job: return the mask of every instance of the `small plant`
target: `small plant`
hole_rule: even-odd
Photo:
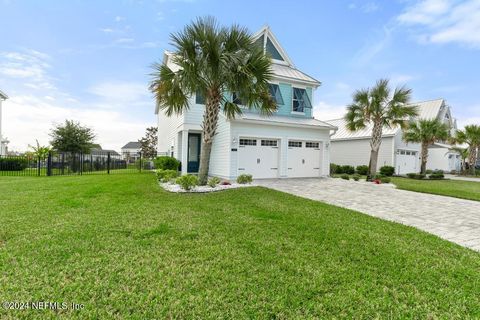
[[[356,173],[360,175],[367,175],[368,173],[368,169],[369,169],[368,165],[360,165],[356,167]]]
[[[348,180],[350,179],[349,175],[347,174],[342,174],[341,177],[341,179]]]
[[[252,175],[248,174],[242,174],[238,176],[236,181],[240,184],[247,184],[251,183],[253,179]]]
[[[354,174],[355,172],[355,168],[353,166],[349,165],[345,165],[341,166],[341,173],[347,174],[351,175],[349,174]]]
[[[427,169],[426,172],[426,174],[431,174],[434,172],[430,169]]]
[[[383,177],[381,178],[380,179],[381,183],[389,183],[391,182],[391,178],[389,177]]]
[[[444,174],[442,173],[433,173],[429,175],[429,179],[435,180],[439,180],[444,179]]]
[[[168,182],[175,179],[178,175],[178,172],[175,170],[170,170],[158,169],[157,171],[156,169],[156,174],[159,181],[164,182]]]
[[[425,178],[425,174],[417,173],[408,173],[407,176],[408,178],[420,180]]]
[[[220,182],[220,179],[217,177],[212,177],[208,180],[207,185],[210,186],[211,188],[215,188]]]
[[[178,170],[180,166],[180,161],[173,157],[167,156],[160,156],[156,158],[155,157],[154,162],[156,169],[171,170],[173,170],[178,171]]]
[[[330,163],[330,173],[331,175],[341,173],[339,169],[340,169],[340,166],[337,165],[333,163]]]
[[[194,187],[198,185],[199,181],[198,182],[198,177],[194,175],[184,175],[176,179],[176,183],[183,189],[187,191],[191,190]]]
[[[355,181],[359,181],[361,176],[359,175],[361,174],[354,174],[353,177],[354,182]]]
[[[393,175],[395,172],[395,168],[392,166],[382,166],[380,169],[380,173],[385,176],[393,176]]]

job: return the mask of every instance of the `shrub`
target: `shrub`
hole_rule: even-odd
[[[389,183],[391,182],[391,178],[389,177],[383,177],[381,178],[380,179],[381,183]]]
[[[7,157],[5,158],[0,158],[0,171],[21,171],[27,168],[28,164],[28,160],[26,158],[20,157]]]
[[[435,170],[431,173],[434,174],[444,174],[444,171],[442,170]]]
[[[184,175],[176,179],[176,183],[181,186],[181,188],[187,191],[191,190],[194,187],[198,185],[198,177],[194,175]]]
[[[167,156],[160,156],[156,158],[155,157],[154,162],[156,169],[171,170],[179,171],[178,170],[180,165],[180,161],[179,161],[173,157]]]
[[[178,171],[174,170],[168,170],[160,169],[156,170],[157,179],[160,180],[162,182],[168,182],[175,179],[178,175]]]
[[[337,165],[333,163],[330,163],[330,173],[331,175],[336,174],[341,172],[338,172],[340,167],[340,166]]]
[[[425,174],[415,173],[409,173],[408,172],[407,177],[412,179],[416,179],[420,180],[425,178]]]
[[[248,174],[242,174],[238,176],[236,181],[240,184],[244,184],[251,183],[253,179],[252,175]]]
[[[354,174],[355,172],[355,168],[352,166],[348,165],[345,165],[341,166],[341,173],[348,174]]]
[[[210,186],[211,188],[215,188],[220,182],[220,179],[217,177],[212,177],[208,180],[207,185]]]
[[[444,179],[444,174],[442,173],[431,173],[433,174],[429,175],[429,179],[435,180],[439,180]]]
[[[368,165],[360,165],[356,167],[356,173],[360,175],[367,175],[368,173],[368,169],[369,169]]]
[[[392,166],[382,166],[380,169],[380,173],[385,176],[393,176],[394,172],[395,172],[395,168]]]
[[[341,178],[345,180],[349,180],[350,178],[348,174],[343,174],[342,173]]]
[[[434,172],[430,169],[427,169],[426,172],[426,174],[431,174]]]
[[[355,181],[359,181],[360,179],[360,175],[359,174],[355,174],[354,173],[353,178]]]

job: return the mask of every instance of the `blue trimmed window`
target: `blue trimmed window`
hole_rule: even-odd
[[[299,112],[304,113],[306,108],[307,109],[311,109],[312,107],[310,100],[307,93],[305,89],[299,88],[295,88],[294,86],[293,90],[292,109],[295,112]]]
[[[269,84],[269,88],[270,94],[274,100],[277,104],[278,105],[284,105],[284,101],[280,90],[279,85],[275,84]]]
[[[205,98],[203,94],[199,91],[196,92],[195,103],[198,104],[205,105]]]
[[[279,61],[284,61],[284,60],[277,49],[271,41],[270,38],[267,37],[266,48],[265,46],[266,52],[267,52],[271,55],[272,59],[281,60]]]

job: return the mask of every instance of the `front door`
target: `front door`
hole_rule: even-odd
[[[200,154],[201,142],[201,134],[197,133],[189,133],[188,136],[188,151],[187,160],[188,158],[187,172],[192,173],[197,173],[199,169]]]

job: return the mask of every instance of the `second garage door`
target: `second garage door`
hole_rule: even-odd
[[[298,141],[290,140],[288,143],[287,166],[288,171],[287,173],[288,177],[316,177],[320,176],[321,154],[320,143],[312,141]]]
[[[396,168],[397,174],[401,174],[414,173],[419,171],[417,168],[417,152],[413,151],[405,150],[398,150],[396,156]]]
[[[277,178],[279,170],[278,166],[279,160],[279,144],[278,140],[254,138],[239,138],[238,161],[238,174],[251,174],[254,179],[259,178]]]

